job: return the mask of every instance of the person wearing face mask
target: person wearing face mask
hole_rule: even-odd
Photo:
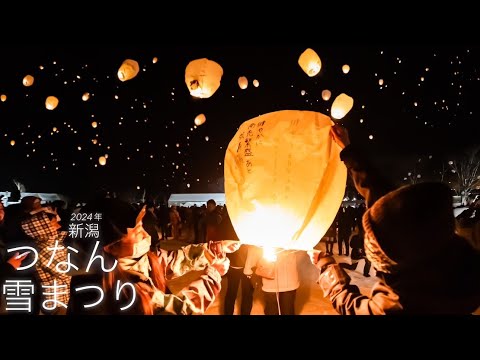
[[[65,315],[68,307],[71,281],[71,276],[66,273],[68,261],[68,250],[64,245],[64,241],[68,235],[68,232],[59,231],[58,215],[46,209],[38,209],[31,212],[29,217],[20,223],[24,233],[35,241],[35,247],[38,252],[38,260],[35,264],[41,286],[36,290],[42,293],[42,303],[41,312],[46,315]],[[48,294],[54,285],[57,286],[55,295]]]
[[[118,265],[113,272],[104,274],[104,283],[105,297],[107,304],[106,313],[117,315],[196,315],[203,314],[216,299],[221,290],[222,277],[229,271],[229,260],[224,254],[238,250],[236,244],[219,243],[221,246],[192,245],[173,251],[160,250],[159,254],[150,251],[151,243],[151,236],[144,230],[142,221],[146,211],[145,207],[138,217],[134,228],[127,229],[127,234],[119,240],[105,246],[104,250],[106,257],[110,257],[110,261],[118,261]],[[173,293],[169,286],[169,282],[187,275],[191,278],[183,288]],[[120,299],[116,299],[118,280],[123,284],[129,283],[133,286],[135,293],[128,292],[120,294]],[[119,307],[132,301],[134,295],[136,299],[132,307],[123,312]]]

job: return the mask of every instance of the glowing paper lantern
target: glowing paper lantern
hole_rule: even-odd
[[[382,86],[384,85],[384,80],[383,79],[379,79],[379,85]]]
[[[107,160],[106,157],[103,156],[99,158],[99,163],[101,166],[105,166],[107,164]]]
[[[136,77],[139,73],[140,69],[139,65],[137,61],[130,59],[126,59],[122,64],[119,70],[118,71],[118,78],[123,82],[130,80]]]
[[[342,94],[337,97],[332,106],[331,114],[333,119],[339,120],[343,119],[352,109],[354,104],[354,99],[346,94]]]
[[[191,96],[204,99],[209,98],[219,89],[223,75],[223,69],[217,62],[204,58],[190,62],[186,68],[185,75],[185,82],[190,92]]]
[[[46,100],[46,101],[45,105],[48,110],[52,110],[56,109],[59,103],[59,99],[54,96],[49,96]]]
[[[34,81],[34,77],[30,75],[28,75],[24,77],[23,81],[23,85],[27,87],[29,87],[33,85]]]
[[[329,117],[317,112],[287,110],[267,114],[248,121],[242,125],[228,147],[225,159],[225,188],[226,200],[232,222],[242,243],[270,248],[275,247],[287,249],[310,250],[317,244],[332,224],[343,201],[347,177],[347,169],[340,159],[340,148],[334,141],[330,133],[333,122]]]
[[[319,74],[321,70],[322,64],[321,60],[317,53],[309,48],[303,52],[299,58],[298,63],[302,69],[309,77],[313,77]]]
[[[3,103],[4,102],[7,100],[7,96],[4,94],[3,93],[0,97],[0,99]]]
[[[93,128],[97,128],[98,127],[98,123],[96,122],[92,122],[92,124],[91,124]]]
[[[10,143],[11,146],[15,146],[16,143],[15,140],[11,140]]]
[[[155,64],[158,62],[158,58],[156,57],[154,57],[152,61],[154,65]]]
[[[258,88],[260,86],[260,82],[258,80],[254,80],[253,83],[254,87]]]
[[[196,126],[200,126],[204,124],[206,121],[206,116],[203,114],[198,115],[195,119],[195,124]]]
[[[332,94],[330,90],[324,90],[322,93],[322,97],[324,101],[329,101],[331,97]]]
[[[87,92],[82,95],[82,100],[86,102],[87,101],[90,99],[90,94]]]
[[[346,66],[345,64],[342,68],[342,70],[344,74],[348,74],[350,71],[350,66],[346,64]]]
[[[248,88],[249,82],[247,78],[245,77],[240,77],[238,80],[238,84],[241,89],[244,90]]]
[[[306,95],[306,91],[304,90],[302,90],[301,93],[302,96],[305,96]]]

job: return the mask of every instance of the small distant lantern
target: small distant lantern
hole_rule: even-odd
[[[217,90],[219,89],[223,75],[223,68],[217,63],[206,58],[195,60],[189,63],[185,71],[185,81],[192,97],[204,99],[209,98],[214,95]]]
[[[49,96],[46,100],[46,101],[45,105],[48,110],[55,110],[57,107],[59,103],[59,99],[54,96]]]
[[[322,93],[322,98],[324,101],[328,101],[332,98],[331,97],[332,94],[330,90],[324,90]]]
[[[351,69],[349,65],[345,64],[344,66],[343,64],[342,70],[344,74],[348,74],[349,73]]]
[[[195,124],[196,126],[200,126],[204,124],[206,121],[206,116],[203,114],[198,115],[195,119]]]
[[[3,93],[0,97],[0,99],[2,102],[6,102],[7,98],[8,97],[4,94]]]
[[[310,77],[314,77],[320,73],[322,67],[322,63],[320,58],[316,52],[312,49],[308,48],[303,52],[298,61],[298,63],[304,72]]]
[[[258,88],[260,86],[260,82],[258,80],[254,80],[253,83],[254,87]]]
[[[119,70],[118,71],[118,78],[123,82],[133,79],[137,76],[140,70],[140,69],[139,65],[137,61],[130,59],[126,59],[122,64]]]
[[[34,77],[30,75],[28,75],[24,77],[23,81],[23,85],[27,87],[29,87],[33,85],[34,81]]]
[[[354,104],[354,99],[346,94],[342,94],[337,97],[332,106],[331,114],[334,119],[339,120],[343,119],[352,109]]]
[[[249,82],[247,78],[243,76],[238,79],[238,84],[241,89],[244,90],[248,88]]]
[[[90,94],[87,92],[85,92],[82,96],[82,100],[86,102],[87,101],[90,99]]]
[[[105,156],[101,156],[99,159],[99,163],[101,166],[105,166],[107,163],[107,158]]]

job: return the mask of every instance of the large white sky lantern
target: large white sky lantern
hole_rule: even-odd
[[[332,117],[336,120],[341,120],[352,110],[354,103],[354,99],[346,94],[343,93],[337,97],[332,106],[331,113]]]
[[[29,87],[33,85],[34,81],[34,77],[30,75],[26,75],[23,79],[23,85],[27,87]]]
[[[46,100],[46,101],[45,105],[48,110],[52,110],[56,109],[59,103],[59,99],[54,96],[49,96]]]
[[[320,58],[316,52],[313,49],[307,48],[301,55],[298,61],[298,63],[304,72],[310,77],[314,77],[320,73],[322,67],[322,63]]]
[[[239,87],[243,90],[247,89],[249,85],[249,83],[248,79],[244,76],[243,76],[238,79],[238,83]]]
[[[204,57],[203,59],[198,59],[191,62],[187,65],[185,72],[185,81],[192,97],[204,99],[209,98],[214,95],[217,90],[219,89],[223,75],[223,68],[217,63]]]
[[[316,112],[287,110],[267,114],[245,122],[240,128],[228,147],[225,159],[225,188],[226,202],[233,225],[242,243],[268,248],[277,248],[303,250],[310,250],[317,245],[333,222],[344,197],[347,178],[347,170],[340,158],[340,148],[334,141],[330,133],[333,122],[328,116]]]
[[[123,82],[130,80],[136,77],[139,73],[140,69],[139,65],[137,61],[130,59],[126,59],[122,64],[118,71],[118,78]]]

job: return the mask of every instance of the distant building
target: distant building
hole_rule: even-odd
[[[205,193],[201,194],[172,194],[168,201],[168,206],[170,207],[174,205],[184,207],[191,207],[195,206],[200,207],[203,205],[206,205],[209,200],[212,199],[216,201],[217,205],[224,206],[226,201],[225,194],[221,193]]]
[[[54,201],[60,200],[64,201],[68,203],[69,199],[66,197],[60,194],[42,193],[21,193],[20,199],[22,199],[29,196],[35,196],[41,198],[43,204],[48,203],[50,203]],[[20,201],[16,201],[10,202],[9,199],[12,195],[11,192],[0,192],[0,197],[2,198],[1,200],[5,207],[6,206],[7,206],[20,203]]]

